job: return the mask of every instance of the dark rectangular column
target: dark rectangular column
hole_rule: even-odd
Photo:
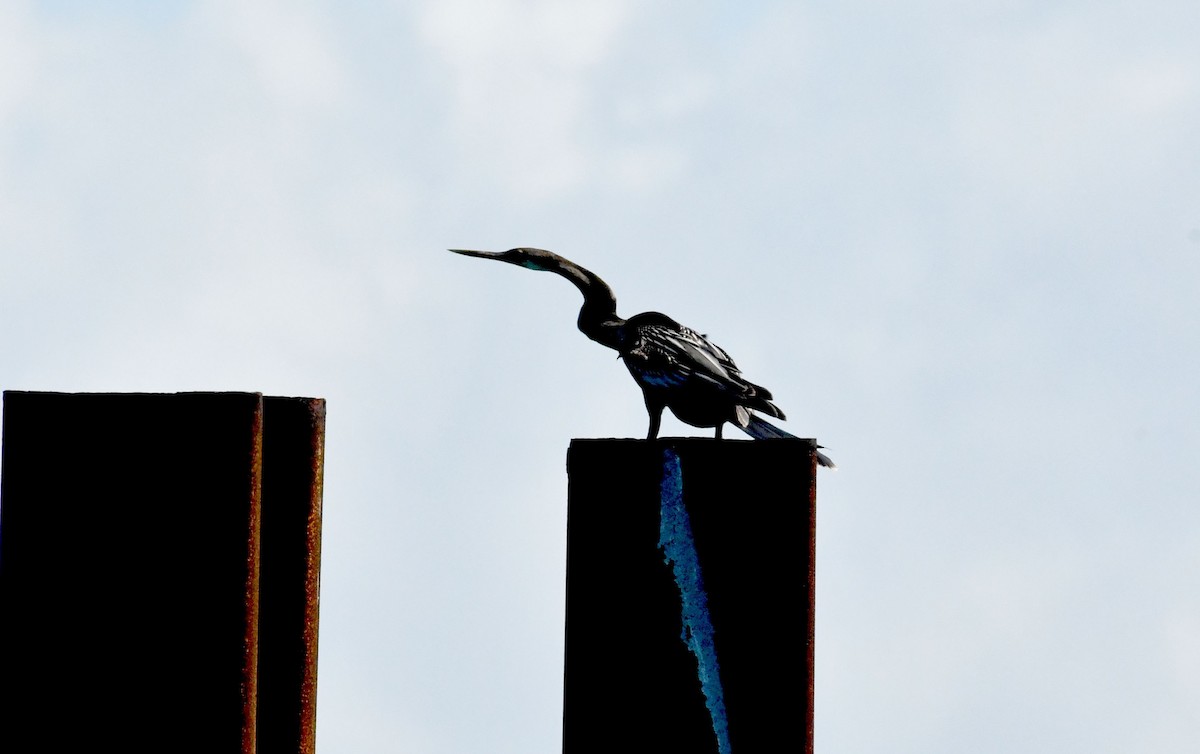
[[[21,750],[32,742],[43,748],[75,752],[113,746],[123,751],[255,752],[257,734],[274,723],[258,706],[261,640],[284,632],[259,622],[260,604],[273,604],[263,595],[301,577],[283,567],[263,585],[260,551],[265,543],[272,552],[288,550],[286,518],[298,518],[310,552],[303,584],[314,584],[318,558],[320,467],[312,461],[316,424],[310,422],[299,450],[271,450],[269,472],[264,465],[264,450],[286,445],[286,410],[255,393],[129,394],[4,393],[2,468],[0,472],[0,645],[0,750]],[[308,492],[282,492],[289,467],[306,468]],[[264,493],[279,497],[270,504],[272,525],[263,528]],[[311,596],[311,654],[315,657],[315,587]],[[263,440],[272,415],[281,431],[276,440]],[[295,626],[291,632],[304,636],[308,627]]]
[[[720,441],[705,439],[668,439],[655,442],[636,440],[574,440],[569,451],[566,648],[564,691],[564,754],[619,751],[756,752],[812,752],[815,516],[815,465],[812,443],[806,440]]]

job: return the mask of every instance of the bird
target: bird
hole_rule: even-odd
[[[577,320],[578,329],[591,340],[615,350],[642,391],[649,418],[647,440],[657,439],[663,410],[668,407],[677,418],[692,426],[715,429],[715,439],[721,439],[724,423],[731,423],[755,439],[790,438],[795,437],[757,415],[756,411],[781,420],[787,417],[774,403],[771,391],[745,379],[731,357],[707,337],[660,312],[649,311],[624,319],[618,316],[614,292],[597,274],[555,253],[538,248],[520,247],[498,252],[463,249],[448,249],[457,254],[505,262],[532,270],[552,272],[574,283],[584,298]],[[835,464],[814,445],[815,458],[822,467],[836,468]]]

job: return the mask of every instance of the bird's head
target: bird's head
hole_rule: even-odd
[[[525,267],[532,270],[545,271],[551,271],[561,267],[562,258],[557,255],[545,250],[535,248],[519,247],[500,252],[454,249],[448,251],[464,255],[497,260]]]

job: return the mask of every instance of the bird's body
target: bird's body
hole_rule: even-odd
[[[757,411],[782,420],[785,414],[773,403],[770,391],[745,379],[729,355],[703,335],[658,312],[646,312],[624,320],[616,314],[616,299],[608,285],[593,273],[549,251],[519,247],[502,253],[451,249],[456,253],[508,262],[536,270],[555,272],[573,282],[585,298],[578,317],[578,328],[591,339],[617,351],[642,391],[649,416],[648,440],[658,436],[663,408],[670,408],[677,418],[691,426],[714,428],[717,439],[721,437],[723,424],[730,422],[757,439],[792,436],[752,413]],[[833,468],[831,461],[817,450],[818,463]]]
[[[771,402],[772,395],[766,389],[745,380],[729,355],[706,337],[658,312],[648,312],[631,317],[620,329],[620,353],[634,379],[642,389],[651,423],[650,436],[656,436],[662,409],[667,406],[682,421],[695,427],[714,427],[719,438],[724,422],[731,422],[744,429],[748,424],[752,408],[783,420],[784,413]]]

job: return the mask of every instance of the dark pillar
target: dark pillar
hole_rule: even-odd
[[[262,639],[280,640],[289,631],[259,622],[260,606],[300,586],[310,604],[290,633],[303,637],[315,658],[316,570],[319,566],[320,438],[323,434],[323,401],[308,401],[310,421],[299,448],[288,449],[286,416],[296,408],[250,393],[141,394],[4,393],[3,459],[0,480],[0,613],[0,750],[44,749],[78,752],[113,746],[123,751],[255,752],[256,736],[281,724],[258,707],[260,685],[269,686],[259,661]],[[295,549],[283,539],[304,537],[309,556],[302,576],[291,566],[263,569],[260,553]],[[284,480],[299,468],[307,474],[308,492],[291,491]],[[299,535],[287,519],[303,521]],[[270,439],[273,417],[280,435]],[[264,526],[264,508],[273,520]]]
[[[629,751],[753,753],[757,752],[812,752],[815,516],[815,461],[809,440],[721,441],[706,439],[668,439],[655,442],[636,440],[574,440],[569,453],[566,637],[564,700],[564,754]],[[693,541],[703,591],[689,596],[687,554],[665,539]],[[703,684],[698,676],[700,666],[710,669]]]

